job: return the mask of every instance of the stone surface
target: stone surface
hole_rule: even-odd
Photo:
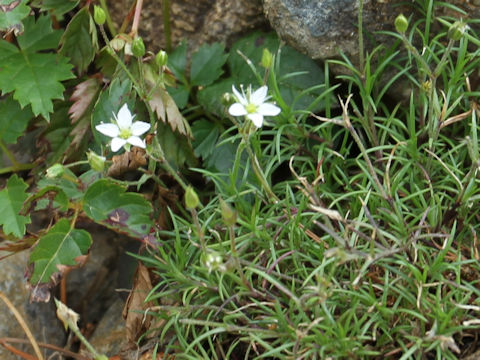
[[[341,52],[345,53],[354,64],[358,58],[358,16],[359,0],[264,0],[264,10],[267,18],[274,29],[288,44],[312,58],[321,60],[338,57]],[[413,4],[400,0],[364,0],[363,21],[364,32],[369,35],[363,37],[366,49],[372,49],[375,44],[388,44],[392,42],[393,37],[374,33],[380,31],[394,31],[394,21],[397,15],[402,13],[407,17],[413,15],[414,20],[417,16]],[[437,15],[447,15],[459,18],[477,18],[480,14],[480,2],[476,1],[470,2],[462,0],[450,0],[449,2],[466,11],[467,15],[461,14],[445,8],[437,7],[435,11]]]
[[[191,49],[195,49],[202,44],[217,41],[229,44],[237,39],[242,35],[259,28],[265,28],[267,24],[262,12],[261,0],[176,0],[170,1],[171,7],[170,14],[172,41],[174,46],[182,40],[187,39]],[[139,30],[140,34],[149,45],[148,49],[156,51],[165,48],[165,40],[163,27],[162,0],[144,1]],[[112,13],[115,23],[121,24],[131,6],[132,0],[111,1],[108,5],[113,8]]]
[[[0,290],[13,304],[23,317],[34,336],[37,342],[42,342],[61,346],[65,343],[66,336],[62,325],[56,316],[56,311],[53,301],[46,303],[29,303],[29,292],[26,287],[26,282],[24,278],[25,268],[28,261],[29,251],[23,251],[0,261],[0,272],[2,279],[0,282]],[[2,300],[0,303],[0,337],[10,337],[26,339],[26,335],[13,315]],[[16,360],[19,358],[0,346],[0,359],[5,360]],[[23,346],[16,344],[12,345],[30,354],[34,354],[33,349],[28,345]],[[5,255],[0,252],[0,256]],[[46,352],[47,355],[52,352]]]

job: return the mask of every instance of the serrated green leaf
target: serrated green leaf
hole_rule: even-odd
[[[96,28],[86,6],[84,7],[74,16],[68,25],[60,41],[62,45],[59,53],[71,59],[70,60],[77,68],[79,74],[82,74],[88,67],[93,60],[98,46]]]
[[[170,127],[162,122],[157,122],[157,140],[163,150],[164,155],[171,165],[177,168],[182,166],[186,163],[191,164],[195,163],[195,158],[191,144],[188,137],[172,131]]]
[[[40,53],[36,51],[56,49],[61,35],[61,31],[52,29],[50,16],[41,16],[36,23],[34,17],[30,16],[24,22],[25,30],[23,34],[17,38],[20,49],[4,40],[0,40],[0,89],[3,94],[13,92],[13,96],[23,107],[30,104],[35,116],[42,115],[49,121],[49,115],[53,110],[52,99],[63,99],[64,88],[61,82],[74,77],[71,71],[72,66],[64,56],[46,53]]]
[[[58,17],[63,15],[73,9],[79,4],[79,0],[43,0],[37,5],[38,1],[34,2],[34,6],[38,6],[41,10],[46,11],[51,11],[54,15]]]
[[[206,160],[212,153],[215,149],[216,144],[220,134],[219,128],[213,122],[203,119],[202,119],[195,122],[192,127],[192,130],[194,137],[193,143],[194,153],[197,157],[201,157]]]
[[[224,45],[217,43],[210,44],[212,45],[206,44],[202,45],[197,52],[192,55],[192,63],[190,73],[191,84],[205,86],[211,84],[221,76],[223,72],[222,68],[229,56],[224,52]]]
[[[29,108],[22,109],[18,103],[10,96],[0,100],[0,138],[6,143],[15,143],[19,137],[23,134],[29,122],[34,117]]]
[[[185,82],[185,74],[187,54],[187,46],[186,42],[182,42],[181,44],[174,49],[174,51],[169,54],[168,59],[168,64],[167,62],[169,68],[178,80]]]
[[[231,78],[219,81],[209,86],[203,88],[198,91],[197,95],[197,99],[200,104],[209,112],[221,117],[225,116],[226,108],[222,102],[222,98],[223,94],[232,92],[232,85],[236,85],[235,79]]]
[[[22,19],[28,16],[30,12],[30,8],[26,4],[28,0],[23,0],[19,3],[14,0],[0,0],[0,4],[3,8],[0,11],[0,30],[6,30],[13,26],[20,24]]]
[[[30,256],[30,263],[34,263],[34,269],[30,281],[33,284],[49,282],[52,275],[60,270],[58,266],[72,266],[77,265],[77,260],[81,255],[86,255],[91,245],[92,241],[90,234],[86,231],[72,228],[67,219],[62,219],[50,229],[47,234],[41,237]]]
[[[108,227],[116,231],[127,234],[135,238],[142,239],[148,236],[153,225],[151,218],[153,209],[151,203],[147,201],[144,197],[136,193],[126,192],[125,188],[107,179],[99,179],[89,187],[83,199],[83,209],[86,215],[96,222]]]
[[[20,238],[25,234],[26,229],[25,225],[30,223],[31,221],[29,216],[18,215],[23,206],[24,201],[29,197],[26,191],[28,187],[26,183],[15,174],[10,177],[7,182],[7,186],[0,192],[0,224],[3,228],[3,232],[6,234],[13,234],[15,237]]]

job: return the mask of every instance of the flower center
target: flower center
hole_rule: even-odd
[[[119,137],[126,140],[126,139],[130,138],[130,137],[132,134],[130,129],[128,128],[123,128],[125,129],[120,129],[120,132]]]
[[[246,111],[250,114],[255,113],[257,110],[257,106],[254,104],[250,103],[245,106]]]

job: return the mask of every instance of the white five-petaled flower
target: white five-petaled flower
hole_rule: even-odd
[[[140,138],[140,135],[142,135],[150,129],[150,124],[140,121],[136,121],[132,123],[133,117],[126,103],[124,104],[119,111],[117,115],[113,114],[115,119],[115,123],[102,123],[96,126],[96,130],[103,134],[112,138],[111,145],[112,152],[117,152],[122,147],[126,145],[126,149],[128,150],[130,145],[132,145],[143,148],[146,147],[145,141]]]
[[[241,93],[232,85],[233,94],[238,102],[231,105],[228,110],[231,115],[236,116],[245,116],[252,121],[257,128],[260,128],[263,124],[264,116],[275,116],[280,113],[281,109],[272,103],[265,102],[271,97],[267,96],[268,91],[268,87],[264,85],[252,93],[251,86],[248,87],[246,94],[241,87],[242,92]]]

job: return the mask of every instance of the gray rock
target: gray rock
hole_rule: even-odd
[[[61,346],[65,343],[66,336],[62,325],[56,316],[56,310],[52,300],[48,303],[30,303],[29,298],[30,294],[26,286],[26,282],[24,278],[25,267],[28,262],[29,255],[28,251],[23,251],[0,261],[0,272],[2,275],[2,280],[0,283],[0,290],[14,305],[26,322],[36,341]],[[3,302],[0,302],[1,309],[0,314],[0,337],[10,337],[26,339],[26,335],[13,315]],[[5,360],[18,360],[17,356],[12,354],[7,350],[0,346],[0,359]],[[16,344],[12,345],[30,354],[34,354],[32,347],[27,345],[23,346]],[[45,352],[46,356],[52,352]],[[5,255],[0,253],[0,256]]]
[[[264,12],[271,25],[278,35],[290,45],[313,59],[323,60],[338,57],[341,52],[347,55],[355,65],[358,60],[358,18],[359,0],[264,0]],[[366,50],[371,50],[375,44],[391,44],[393,37],[376,33],[380,31],[394,31],[394,21],[397,16],[402,13],[408,18],[412,14],[414,19],[418,17],[414,4],[401,0],[364,0],[363,16],[364,42]],[[451,0],[446,1],[462,9],[467,14],[462,14],[451,9],[439,6],[435,8],[435,14],[452,16],[456,18],[477,18],[480,14],[480,1]]]

